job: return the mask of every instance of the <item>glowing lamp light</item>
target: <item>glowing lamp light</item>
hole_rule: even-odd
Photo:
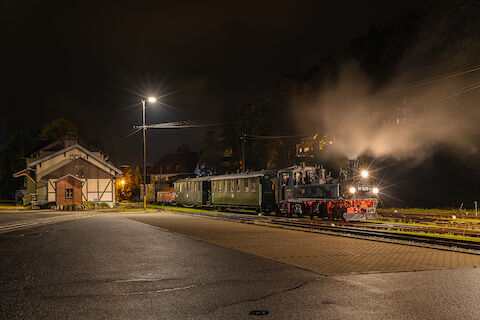
[[[154,97],[149,97],[148,100],[150,103],[155,103],[157,99]]]
[[[350,193],[353,194],[356,192],[356,188],[354,187],[350,187],[349,190]]]
[[[362,170],[361,173],[361,177],[365,179],[369,176],[369,174],[367,170]]]
[[[121,180],[120,182],[123,186],[125,184],[125,180]]]
[[[379,189],[376,187],[375,186],[372,190],[372,191],[374,194],[378,194],[379,193]]]

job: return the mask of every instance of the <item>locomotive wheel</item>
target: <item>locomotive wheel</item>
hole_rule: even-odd
[[[306,208],[305,204],[302,203],[300,206],[300,210],[297,212],[297,216],[300,218],[303,218],[305,211],[306,213]]]

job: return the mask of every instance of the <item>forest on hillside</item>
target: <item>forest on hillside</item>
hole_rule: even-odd
[[[295,144],[299,142],[299,137],[325,137],[334,143],[321,146],[309,162],[334,165],[347,158],[360,158],[378,168],[387,167],[376,172],[385,187],[385,202],[409,206],[457,206],[464,200],[470,207],[480,190],[476,182],[480,174],[478,163],[480,80],[480,2],[471,0],[441,0],[417,10],[405,10],[399,18],[382,28],[372,26],[368,33],[350,41],[329,54],[318,59],[318,63],[303,71],[283,77],[276,82],[270,95],[257,98],[241,106],[226,106],[223,115],[223,126],[215,131],[208,132],[202,143],[202,166],[215,173],[235,172],[241,169],[241,136],[258,137],[245,140],[245,166],[248,171],[289,166],[307,160],[295,156]]]

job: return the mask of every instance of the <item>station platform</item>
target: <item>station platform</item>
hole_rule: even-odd
[[[420,271],[480,267],[480,255],[471,254],[397,244],[338,236],[320,234],[233,222],[203,217],[192,216],[170,213],[162,213],[146,214],[123,214],[125,218],[148,224],[162,229],[181,234],[209,243],[262,257],[325,275]]]

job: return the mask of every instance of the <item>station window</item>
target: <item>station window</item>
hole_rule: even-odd
[[[68,199],[72,199],[73,197],[73,189],[68,188],[67,190],[66,188],[66,193],[65,198]]]
[[[256,190],[256,186],[257,178],[252,178],[252,192],[255,192]]]
[[[217,183],[218,191],[221,192],[222,190],[222,182],[221,181],[217,181]]]
[[[226,188],[224,188],[226,193],[227,191],[228,193],[228,180],[226,180],[224,181],[225,187]]]
[[[240,192],[241,184],[241,179],[238,179],[237,182],[237,192]]]
[[[248,192],[249,190],[249,179],[247,178],[248,179],[244,179],[245,183],[245,191]]]
[[[230,191],[233,192],[234,191],[234,187],[235,181],[233,180],[229,180],[230,186]]]

